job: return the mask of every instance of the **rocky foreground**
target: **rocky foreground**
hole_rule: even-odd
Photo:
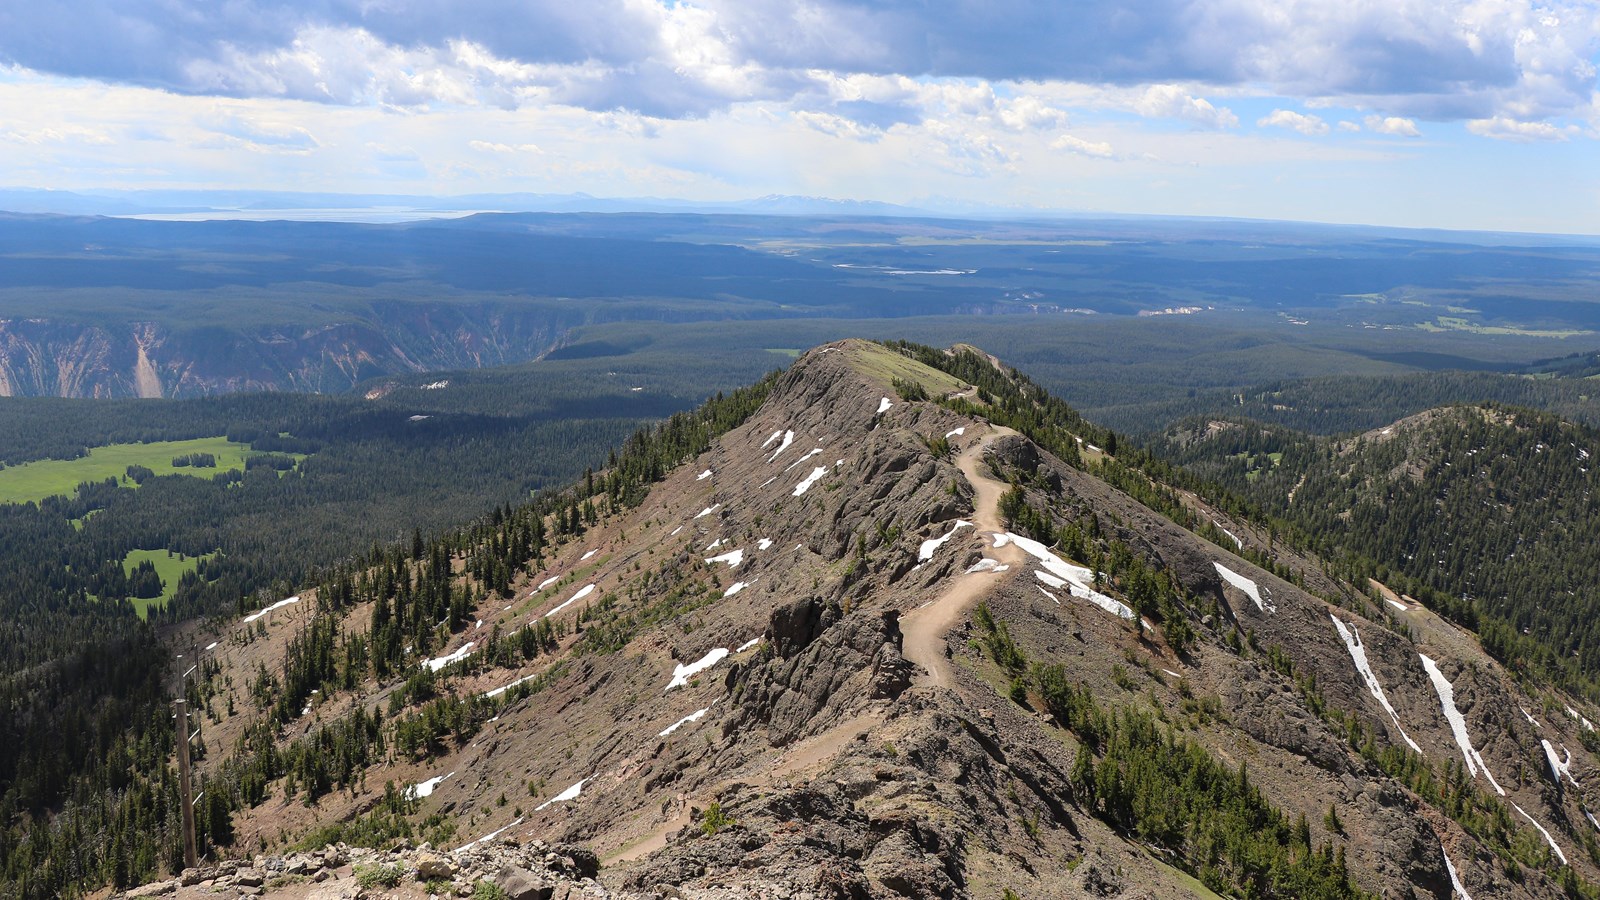
[[[408,900],[424,898],[469,897],[479,900],[569,900],[619,897],[595,881],[600,865],[594,853],[582,847],[536,841],[525,844],[509,840],[483,843],[444,853],[424,844],[414,848],[404,844],[388,851],[335,844],[322,850],[275,856],[256,856],[251,861],[231,860],[185,870],[179,877],[139,887],[113,897],[127,898],[170,897],[174,900],[239,898],[265,896],[279,900],[356,900],[362,898]]]

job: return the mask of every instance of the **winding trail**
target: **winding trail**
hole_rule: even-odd
[[[965,616],[976,601],[994,588],[995,577],[992,572],[955,575],[945,590],[931,602],[901,617],[903,655],[922,669],[913,680],[914,685],[954,687],[954,677],[946,652],[945,635]],[[766,785],[813,775],[861,735],[884,723],[883,710],[867,710],[786,748],[759,773],[739,773],[738,782]],[[997,438],[1017,434],[1013,429],[990,425],[985,436],[957,456],[956,465],[974,488],[974,512],[970,519],[976,532],[989,538],[987,554],[1009,565],[1022,566],[1028,557],[1013,543],[998,549],[992,548],[992,536],[1005,531],[997,504],[1009,485],[989,477],[981,462],[983,451]],[[683,794],[676,811],[646,829],[636,840],[603,857],[607,864],[636,861],[664,847],[672,834],[690,822],[689,803],[699,801]],[[715,791],[702,789],[696,796],[711,796]]]
[[[991,572],[956,575],[945,591],[932,601],[902,617],[903,655],[924,670],[913,682],[923,686],[952,686],[953,680],[946,649],[945,634],[965,616],[974,602],[992,589],[995,579]],[[1009,486],[993,478],[985,471],[981,461],[984,450],[997,439],[1017,434],[1013,429],[991,425],[984,437],[961,453],[956,460],[957,466],[974,488],[974,512],[971,519],[979,535],[991,536],[1006,531],[998,510],[998,502]],[[1026,562],[1025,554],[1014,543],[988,551],[990,555],[1007,565],[1020,566]]]

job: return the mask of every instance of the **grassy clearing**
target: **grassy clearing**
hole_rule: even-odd
[[[156,598],[130,598],[130,602],[135,608],[141,619],[147,618],[150,608],[163,604],[171,598],[179,582],[186,572],[195,571],[202,560],[209,560],[217,556],[216,551],[201,557],[186,556],[163,549],[153,550],[132,550],[122,560],[124,571],[131,575],[141,562],[151,561],[163,583],[163,592]]]
[[[1195,877],[1161,859],[1147,847],[1141,846],[1146,856],[1159,870],[1163,870],[1174,881],[1193,896],[1202,900],[1225,900],[1221,896],[1210,889]]]
[[[840,348],[858,371],[881,380],[885,387],[890,387],[895,379],[919,383],[931,395],[936,396],[965,390],[968,386],[955,377],[917,362],[881,345],[864,341],[851,340]]]
[[[113,478],[122,479],[129,465],[140,465],[151,469],[156,476],[176,474],[204,478],[232,470],[243,470],[246,458],[255,454],[247,444],[230,442],[220,437],[138,444],[118,444],[93,448],[87,456],[73,460],[41,460],[0,469],[0,503],[16,503],[37,502],[49,496],[70,496],[82,482]],[[216,458],[216,468],[173,467],[172,458],[195,453],[210,453]],[[131,479],[125,482],[128,487],[135,487]]]
[[[1436,333],[1453,331],[1485,335],[1512,335],[1524,337],[1564,339],[1594,333],[1586,330],[1570,329],[1544,330],[1523,328],[1519,326],[1492,326],[1474,323],[1460,317],[1438,316],[1435,322],[1426,322],[1418,323],[1417,328],[1423,331]]]

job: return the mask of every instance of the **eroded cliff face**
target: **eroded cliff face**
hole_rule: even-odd
[[[43,317],[0,319],[0,396],[109,397],[191,397],[250,390],[337,392],[367,378],[405,373],[502,365],[531,360],[559,345],[563,335],[586,318],[579,309],[569,313],[479,305],[396,303],[376,306],[369,315],[339,323],[310,326],[206,327],[178,330],[150,322],[86,324]]]

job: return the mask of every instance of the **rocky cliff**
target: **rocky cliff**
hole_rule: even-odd
[[[190,397],[249,390],[340,391],[368,378],[445,369],[475,368],[527,361],[559,346],[567,330],[588,320],[582,309],[557,310],[541,305],[395,302],[314,324],[292,325],[175,327],[154,322],[94,323],[46,318],[0,319],[0,396],[117,397]]]

